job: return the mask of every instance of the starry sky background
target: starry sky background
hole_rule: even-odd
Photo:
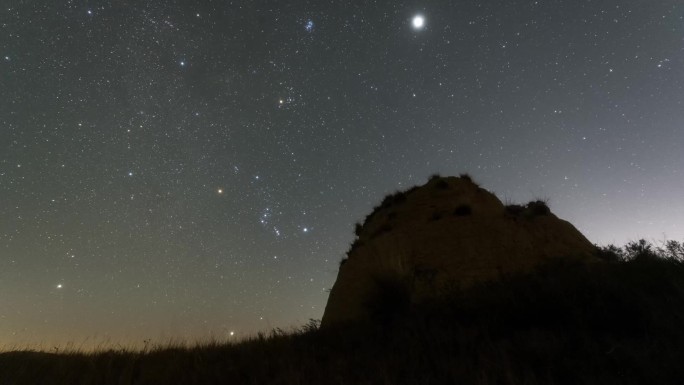
[[[362,219],[387,193],[425,182],[430,174],[452,175],[467,172],[506,202],[525,202],[538,197],[548,198],[553,212],[576,225],[591,241],[600,244],[684,238],[684,5],[680,0],[398,1],[42,1],[5,1],[0,12],[0,348],[73,343],[79,346],[213,337],[240,336],[320,319],[340,261],[352,240],[354,223]],[[411,25],[416,14],[425,17],[422,29]]]

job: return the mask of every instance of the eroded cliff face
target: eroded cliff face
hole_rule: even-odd
[[[348,253],[348,258],[341,264],[337,279],[331,291],[322,320],[322,327],[370,317],[374,299],[385,289],[388,282],[405,282],[402,287],[409,302],[414,303],[436,296],[446,288],[465,288],[475,283],[496,279],[502,275],[528,271],[545,262],[557,258],[575,258],[589,261],[594,259],[595,246],[584,237],[574,226],[552,214],[543,202],[532,202],[524,206],[504,206],[496,196],[478,186],[468,177],[434,177],[425,185],[389,196],[366,219],[362,226],[356,226],[357,239]]]

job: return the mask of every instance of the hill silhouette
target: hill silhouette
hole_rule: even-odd
[[[596,247],[590,242],[571,224],[556,217],[542,200],[533,201],[525,205],[505,205],[493,194],[480,187],[467,174],[460,177],[441,177],[435,174],[425,185],[389,195],[356,228],[357,238],[340,267],[338,277],[332,289],[322,320],[323,326],[372,317],[371,308],[378,310],[376,302],[389,304],[390,299],[396,301],[380,314],[399,310],[405,306],[433,298],[446,289],[463,288],[512,274],[528,271],[539,265],[560,258],[595,262]]]

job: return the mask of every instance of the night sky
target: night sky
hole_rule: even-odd
[[[505,202],[522,202],[545,197],[554,213],[576,225],[591,241],[600,244],[684,238],[684,5],[681,0],[397,1],[39,1],[4,1],[0,13],[0,347],[117,344],[140,345],[145,340],[234,338],[320,319],[340,261],[353,238],[353,228],[387,193],[425,182],[430,174],[453,175],[466,172]]]

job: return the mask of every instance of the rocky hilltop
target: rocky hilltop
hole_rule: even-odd
[[[524,205],[504,205],[495,195],[480,187],[467,174],[460,177],[432,177],[425,185],[387,196],[363,222],[356,227],[357,238],[340,266],[337,279],[331,291],[322,320],[323,327],[354,320],[369,319],[379,297],[387,295],[388,287],[392,296],[403,297],[405,302],[416,303],[436,296],[445,289],[466,288],[476,283],[492,280],[504,275],[528,271],[545,262],[560,258],[572,258],[589,261],[594,259],[595,247],[573,225],[556,217],[543,201],[534,201]],[[379,299],[392,304],[400,299]]]

